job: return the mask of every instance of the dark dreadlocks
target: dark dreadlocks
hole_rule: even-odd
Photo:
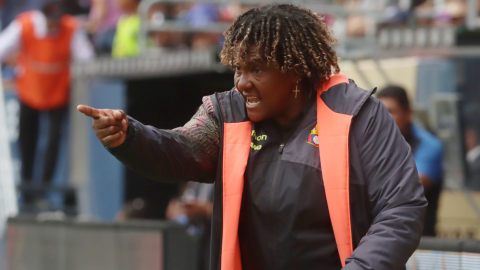
[[[265,62],[269,65],[273,64],[280,68],[282,72],[292,69],[302,76],[307,87],[314,90],[324,81],[328,79],[332,73],[337,74],[340,70],[338,64],[339,58],[331,46],[336,44],[336,40],[322,18],[308,9],[289,4],[273,4],[251,9],[238,17],[230,27],[223,33],[226,39],[220,55],[221,63],[225,65],[233,65],[239,62],[245,61],[248,47],[254,45],[256,49],[255,61]]]

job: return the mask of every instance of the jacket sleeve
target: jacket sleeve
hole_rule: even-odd
[[[373,221],[368,231],[352,254],[346,261],[345,270],[364,270],[368,269],[381,270],[388,270],[403,269],[409,258],[418,246],[423,230],[424,217],[427,205],[422,185],[420,181],[411,150],[401,134],[395,122],[381,102],[371,97],[365,105],[367,120],[362,125],[365,132],[358,144],[359,152],[367,187]]]
[[[217,121],[213,114],[213,109],[208,97],[204,97],[204,103],[190,121],[182,127],[171,130],[164,130],[145,125],[130,117],[126,141],[121,145],[115,148],[107,148],[107,150],[126,166],[131,169],[147,177],[158,180],[168,182],[190,181],[210,183],[214,182],[219,150],[219,134]]]

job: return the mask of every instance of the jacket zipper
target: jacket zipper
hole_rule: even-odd
[[[272,183],[270,201],[270,202],[273,207],[273,202],[275,186],[279,170],[280,166],[281,159],[285,145],[284,143],[281,143],[278,150],[279,154],[278,155],[276,164],[273,178]]]
[[[284,143],[281,143],[278,150],[278,155],[275,167],[275,169],[272,181],[270,203],[273,211],[274,207],[274,193],[275,189],[276,181],[278,177],[278,171],[279,173],[281,159],[285,145]],[[272,269],[278,269],[276,264],[276,260],[278,260],[277,255],[276,243],[275,238],[273,239],[272,260],[273,265]],[[275,232],[275,228],[272,227],[272,228]],[[275,224],[274,222],[272,225]]]

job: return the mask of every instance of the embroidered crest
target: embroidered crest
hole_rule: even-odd
[[[307,143],[316,146],[314,147],[319,147],[318,130],[318,125],[316,125],[314,129],[311,130],[311,134],[308,136]]]

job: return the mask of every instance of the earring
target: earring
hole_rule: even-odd
[[[292,91],[295,92],[295,98],[297,98],[297,93],[301,91],[299,90],[298,89],[298,84],[299,80],[297,80],[296,87],[296,89]]]

